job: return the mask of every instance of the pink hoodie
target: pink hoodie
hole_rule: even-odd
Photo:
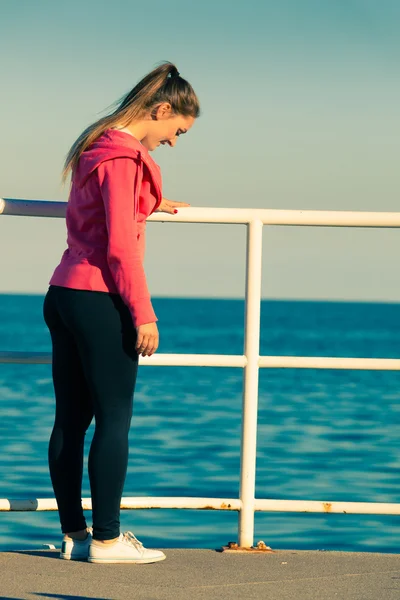
[[[134,326],[157,321],[151,302],[143,266],[145,247],[145,229],[147,217],[155,211],[162,199],[160,169],[140,142],[128,133],[108,128],[82,155],[72,176],[72,185],[66,211],[67,237],[68,248],[64,253],[50,280],[49,284],[70,288],[118,293],[130,310]]]

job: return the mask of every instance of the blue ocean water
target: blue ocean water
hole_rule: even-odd
[[[400,502],[400,446],[399,442],[400,398],[398,372],[262,369],[260,373],[256,497],[337,501]],[[234,498],[239,494],[240,445],[243,370],[230,368],[144,367],[139,370],[130,438],[130,458],[124,496],[190,496]],[[288,301],[263,301],[261,316],[261,355],[333,356],[398,358],[400,354],[400,304],[382,304]],[[53,420],[54,400],[50,365],[0,365],[0,498],[52,498],[53,494],[47,466],[47,446]],[[400,518],[394,516],[275,513],[255,513],[255,542],[262,539],[274,549],[310,549],[400,552]],[[244,331],[244,304],[243,300],[154,298],[154,306],[159,319],[160,353],[243,353]],[[181,510],[123,510],[122,528],[132,530],[147,546],[166,547],[217,548],[237,539],[237,512]],[[50,337],[42,316],[42,296],[0,295],[0,350],[51,352]],[[56,512],[0,513],[0,550],[35,548],[46,542],[60,546],[60,524]],[[85,473],[82,496],[89,496],[89,483]],[[93,431],[92,425],[86,439],[86,455]]]

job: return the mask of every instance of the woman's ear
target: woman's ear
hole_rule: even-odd
[[[155,107],[155,120],[160,120],[165,119],[170,117],[172,113],[172,107],[170,103],[168,102],[164,102]]]

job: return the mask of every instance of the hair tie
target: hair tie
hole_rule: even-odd
[[[180,76],[180,73],[176,68],[175,72],[170,72],[170,77],[171,79],[176,77]]]

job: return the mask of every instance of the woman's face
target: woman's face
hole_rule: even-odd
[[[141,141],[144,146],[150,151],[154,150],[161,145],[168,145],[174,147],[179,136],[187,132],[193,125],[195,118],[172,114],[170,103],[163,103],[156,108],[152,113],[148,128],[147,135]]]

